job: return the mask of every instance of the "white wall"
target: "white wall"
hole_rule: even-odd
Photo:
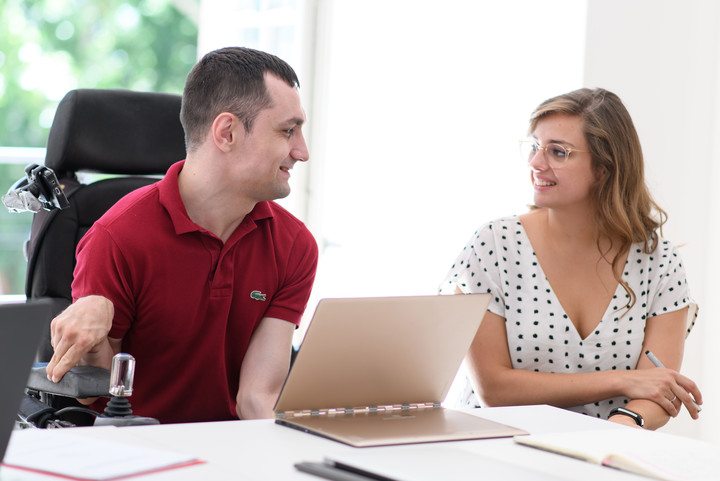
[[[716,186],[720,177],[717,163],[720,152],[720,133],[718,129],[718,116],[720,112],[720,86],[718,75],[720,60],[720,3],[702,0],[589,0],[585,69],[585,85],[601,86],[616,92],[626,103],[639,132],[645,155],[647,179],[656,198],[669,214],[669,221],[663,233],[675,243],[683,245],[681,252],[687,268],[692,291],[700,306],[698,323],[688,339],[683,371],[701,385],[706,407],[699,422],[693,422],[685,411],[665,430],[720,442],[720,411],[712,408],[720,403],[720,382],[714,372],[718,364],[715,357],[720,331],[717,321],[720,311],[717,292],[719,282],[715,273],[720,266],[720,257],[715,249],[720,217],[720,198]]]

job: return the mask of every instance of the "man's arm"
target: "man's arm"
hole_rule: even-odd
[[[79,363],[86,354],[96,354],[103,350],[103,346],[107,343],[107,336],[111,328],[114,315],[114,308],[112,302],[103,296],[89,296],[79,299],[51,321],[51,341],[54,351],[51,361],[47,365],[46,371],[49,379],[54,382],[59,382],[67,371]]]
[[[267,317],[262,319],[253,334],[242,364],[240,375],[240,382],[236,400],[236,409],[239,419],[245,419],[273,418],[273,407],[276,402],[290,366],[290,361],[292,340],[295,324],[279,319]]]

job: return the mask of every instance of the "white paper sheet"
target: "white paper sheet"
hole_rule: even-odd
[[[72,433],[72,428],[54,430],[30,429],[14,431],[3,462],[6,466],[48,473],[83,480],[108,480],[119,479],[150,472],[201,463],[198,459],[192,456],[171,451],[132,445],[128,443],[102,440]]]

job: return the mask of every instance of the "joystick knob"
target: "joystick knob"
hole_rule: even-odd
[[[134,374],[135,368],[135,359],[132,355],[124,353],[119,353],[114,356],[112,362],[109,393],[114,396],[128,397],[132,395],[133,389]]]

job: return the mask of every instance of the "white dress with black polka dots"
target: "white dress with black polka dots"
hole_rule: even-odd
[[[465,293],[492,293],[493,298],[488,309],[505,319],[510,354],[514,368],[553,373],[570,373],[634,369],[641,354],[646,319],[661,314],[678,310],[692,304],[687,285],[685,272],[677,249],[662,237],[652,254],[643,253],[642,244],[632,244],[623,277],[637,297],[634,306],[626,313],[627,293],[619,284],[608,308],[594,331],[583,340],[557,299],[536,257],[530,242],[518,217],[511,217],[489,222],[476,231],[455,262],[440,289],[442,294],[453,294],[457,285]],[[616,397],[571,409],[605,419],[612,408],[628,402],[628,398]]]

